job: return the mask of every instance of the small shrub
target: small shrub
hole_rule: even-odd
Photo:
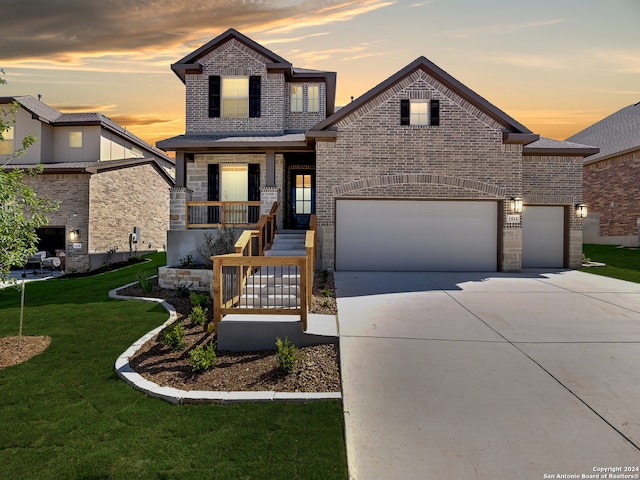
[[[215,349],[215,344],[211,343],[204,347],[198,346],[189,352],[190,362],[192,366],[192,371],[195,373],[201,373],[217,366],[218,361]]]
[[[204,293],[191,292],[189,296],[190,301],[192,307],[205,307],[209,304],[210,300],[210,296]]]
[[[235,244],[238,238],[238,235],[236,231],[232,229],[219,228],[216,236],[210,233],[205,233],[205,242],[198,249],[198,253],[204,260],[207,266],[212,266],[211,257],[235,252]]]
[[[201,326],[204,325],[207,319],[207,315],[208,309],[206,308],[203,309],[200,305],[193,307],[189,316],[190,320],[191,320],[192,324]]]
[[[173,351],[180,351],[186,347],[186,343],[184,339],[185,333],[184,328],[180,322],[176,322],[166,327],[162,332],[160,339],[160,343],[168,347]]]
[[[187,297],[190,295],[193,282],[189,282],[181,281],[176,288],[177,292],[180,297]]]
[[[322,307],[327,308],[331,307],[331,302],[328,298],[324,298],[321,304]]]
[[[196,263],[193,252],[190,252],[183,257],[179,259],[179,261],[180,267],[184,268],[188,268],[192,267],[196,265]]]
[[[321,291],[321,294],[326,297],[331,297],[332,295],[332,291],[330,289],[326,288]]]
[[[288,373],[292,372],[298,360],[297,347],[289,341],[287,336],[284,341],[280,338],[277,338],[276,342],[277,350],[276,356],[277,356],[279,370]]]
[[[153,284],[152,275],[147,272],[138,272],[136,275],[136,279],[138,284],[142,290],[144,294],[149,294],[152,290],[154,285]]]

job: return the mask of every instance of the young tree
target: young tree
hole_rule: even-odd
[[[36,252],[38,242],[37,229],[48,224],[47,213],[57,210],[58,204],[45,198],[39,198],[33,189],[24,183],[25,175],[36,175],[42,172],[42,166],[26,171],[19,169],[9,169],[5,168],[11,161],[24,155],[26,149],[36,141],[35,135],[27,135],[14,151],[0,167],[0,281],[6,281],[9,275],[11,267],[24,265],[30,256]],[[16,113],[20,105],[14,103],[9,109],[0,109],[0,142],[4,142],[6,134],[10,131],[15,124]],[[6,84],[6,80],[0,76],[0,85]],[[0,68],[0,73],[5,73]]]

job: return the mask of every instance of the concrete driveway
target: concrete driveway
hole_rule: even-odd
[[[639,478],[640,456],[640,285],[575,271],[549,272],[538,271],[520,274],[335,272],[339,319],[344,407],[349,470],[351,479],[492,479],[595,478]],[[628,474],[632,477],[605,477],[603,473]],[[598,469],[619,468],[616,472]]]

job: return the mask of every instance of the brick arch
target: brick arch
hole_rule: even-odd
[[[444,175],[425,173],[427,174],[407,174],[385,175],[361,179],[333,187],[333,194],[336,196],[341,196],[364,189],[390,185],[411,184],[440,185],[451,186],[483,193],[494,198],[504,198],[506,193],[505,188],[471,179]]]

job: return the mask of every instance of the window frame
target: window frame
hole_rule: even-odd
[[[290,111],[293,113],[299,113],[304,112],[304,86],[291,84],[290,87]]]
[[[307,85],[307,111],[311,113],[316,113],[320,112],[320,84],[314,85]],[[312,96],[312,91],[316,93]]]
[[[221,79],[221,87],[220,91],[221,99],[221,118],[249,118],[249,76],[223,76]],[[246,84],[246,90],[242,84],[242,89],[238,85],[239,81]],[[233,83],[233,93],[232,95],[230,87]],[[230,108],[231,104],[235,107]],[[240,109],[237,105],[241,105]]]
[[[0,142],[0,155],[13,155],[15,152],[15,126],[11,125],[8,129],[3,132],[3,141]]]
[[[79,149],[83,148],[83,130],[70,130],[69,133],[69,148],[74,149]]]
[[[416,126],[429,126],[431,122],[430,121],[430,101],[421,99],[411,99],[409,103],[409,125]]]

